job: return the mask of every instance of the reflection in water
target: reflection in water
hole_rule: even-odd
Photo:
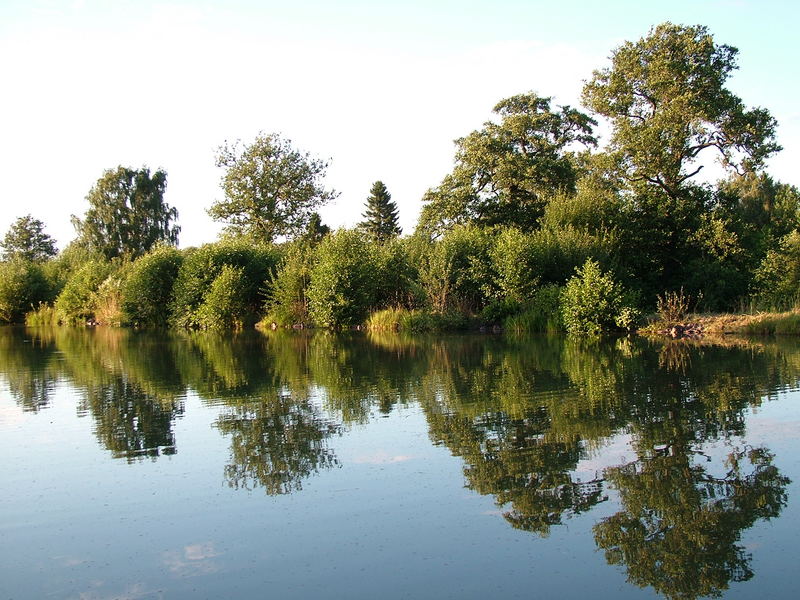
[[[734,449],[727,458],[727,473],[718,477],[712,476],[704,466],[691,463],[687,449],[666,449],[666,454],[607,470],[606,474],[611,485],[619,490],[624,509],[598,523],[594,529],[597,545],[604,550],[609,563],[626,566],[629,581],[641,587],[650,586],[670,598],[696,598],[702,596],[717,596],[728,587],[729,582],[744,581],[751,578],[750,556],[738,542],[742,531],[752,526],[759,519],[777,517],[787,501],[785,489],[789,482],[772,463],[772,455],[764,448]]]
[[[786,504],[788,479],[777,470],[770,449],[743,447],[747,410],[798,384],[800,349],[795,343],[662,343],[625,339],[600,344],[557,338],[508,339],[494,336],[414,337],[375,334],[338,336],[327,333],[245,332],[234,334],[147,332],[106,329],[0,329],[0,374],[15,401],[26,411],[47,410],[56,384],[67,383],[81,392],[80,413],[92,416],[98,441],[115,456],[133,460],[178,452],[174,421],[184,415],[184,400],[190,392],[220,411],[214,425],[231,443],[223,477],[231,488],[262,488],[268,495],[300,491],[308,477],[340,464],[331,443],[355,424],[363,424],[402,405],[418,404],[427,419],[429,437],[463,461],[466,485],[475,492],[493,497],[511,526],[544,537],[565,520],[619,497],[618,511],[594,526],[595,540],[610,564],[625,568],[631,584],[650,587],[670,598],[688,598],[720,594],[731,583],[753,577],[750,558],[739,542],[742,532],[758,520],[776,517]],[[587,478],[579,463],[603,456],[603,447],[620,434],[631,440],[632,461],[606,468]],[[728,447],[728,459],[703,454],[713,441]]]
[[[310,402],[295,402],[288,396],[278,396],[272,399],[252,402],[226,409],[215,424],[222,433],[231,436],[231,462],[225,467],[225,475],[230,487],[252,489],[259,485],[269,494],[283,494],[302,489],[302,480],[324,468],[328,468],[338,464],[336,457],[326,444],[326,438],[340,430],[337,425],[322,418],[316,408]]]

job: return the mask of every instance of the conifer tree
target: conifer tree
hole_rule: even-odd
[[[371,188],[369,196],[366,201],[366,210],[362,215],[366,221],[361,222],[361,227],[378,242],[384,242],[399,235],[402,231],[398,222],[398,210],[396,205],[391,199],[391,195],[382,181],[376,181]]]

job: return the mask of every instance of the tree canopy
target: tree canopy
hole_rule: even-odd
[[[56,255],[57,251],[54,240],[44,232],[44,223],[29,214],[19,218],[11,225],[2,242],[3,257],[8,260],[18,258],[31,261],[43,261]]]
[[[596,122],[585,114],[566,105],[551,110],[551,99],[528,93],[501,100],[492,110],[500,117],[500,122],[487,121],[482,128],[456,141],[455,168],[438,187],[429,190],[424,199],[425,204],[420,220],[420,227],[435,234],[448,229],[456,224],[471,222],[482,224],[514,224],[525,230],[534,230],[543,212],[546,196],[561,190],[574,192],[578,174],[571,147],[576,144],[593,146],[597,143],[591,131]]]
[[[765,159],[780,149],[774,138],[776,122],[767,110],[762,108],[746,109],[741,99],[726,88],[725,83],[736,68],[737,49],[727,45],[717,45],[705,26],[681,26],[666,22],[652,28],[649,35],[635,42],[626,42],[611,54],[611,67],[596,71],[583,90],[583,101],[588,108],[611,120],[613,131],[611,150],[619,153],[624,174],[628,181],[657,187],[673,199],[678,195],[684,182],[698,174],[703,167],[698,158],[705,149],[716,149],[723,166],[740,171],[753,171],[762,167]]]
[[[163,201],[167,183],[167,173],[158,169],[152,176],[147,166],[137,170],[121,166],[105,171],[86,197],[90,207],[82,221],[73,215],[72,219],[81,243],[99,251],[107,258],[122,256],[135,258],[144,254],[159,242],[177,245],[180,228],[174,223],[178,216],[178,211]]]
[[[337,196],[336,192],[324,189],[322,183],[328,164],[294,148],[291,141],[276,133],[266,134],[260,133],[250,145],[243,145],[240,140],[232,144],[225,143],[217,150],[216,165],[226,170],[220,182],[225,198],[214,203],[208,211],[212,219],[226,223],[228,232],[237,235],[245,235],[258,242],[271,242],[280,236],[293,237],[305,231],[314,212],[320,207]]]
[[[391,195],[383,182],[377,181],[373,184],[366,202],[366,209],[362,216],[366,219],[361,223],[361,227],[374,239],[380,243],[397,236],[402,232],[398,220],[398,210],[396,205],[391,199]]]

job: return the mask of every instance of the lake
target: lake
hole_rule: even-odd
[[[727,339],[716,342],[649,341],[639,338],[594,343],[557,337],[514,337],[475,334],[431,337],[360,333],[336,335],[325,332],[170,333],[97,328],[32,329],[0,327],[0,599],[11,598],[604,598],[795,597],[800,533],[800,341]]]

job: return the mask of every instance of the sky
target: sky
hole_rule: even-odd
[[[178,209],[182,248],[216,240],[221,227],[205,211],[223,197],[218,183],[223,172],[214,165],[215,150],[227,141],[251,142],[258,133],[278,132],[300,149],[329,162],[325,184],[339,192],[338,199],[321,210],[323,221],[334,228],[358,224],[373,181],[383,180],[398,206],[403,230],[413,231],[426,189],[436,186],[453,166],[453,141],[482,126],[499,99],[530,91],[553,98],[554,104],[580,106],[580,90],[594,69],[608,67],[611,51],[627,40],[636,41],[658,22],[707,25],[717,43],[739,48],[739,68],[727,85],[750,107],[765,106],[779,122],[778,140],[785,149],[768,163],[768,172],[778,180],[800,186],[795,163],[800,150],[800,91],[796,25],[800,20],[800,2],[772,0],[579,1],[545,2],[537,0],[452,1],[264,0],[189,1],[123,0],[1,0],[0,13],[0,236],[19,217],[30,213],[42,221],[61,249],[75,237],[70,215],[83,216],[88,207],[85,196],[105,170],[119,166],[162,168],[169,174],[165,201]]]

